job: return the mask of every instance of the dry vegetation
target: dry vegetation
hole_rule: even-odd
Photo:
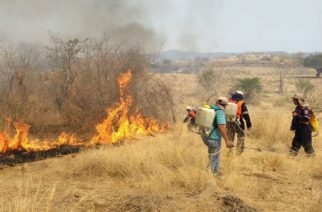
[[[294,107],[289,97],[296,89],[295,84],[299,76],[309,75],[311,70],[304,71],[300,68],[291,68],[285,76],[283,94],[279,89],[280,76],[278,68],[273,67],[222,66],[219,71],[221,76],[220,87],[216,92],[220,95],[225,95],[233,85],[234,79],[250,76],[260,77],[264,86],[262,93],[256,96],[256,100],[248,104],[254,127],[247,133],[246,146],[260,148],[261,152],[249,148],[240,156],[223,148],[221,158],[223,177],[214,177],[207,170],[207,150],[198,135],[188,131],[186,126],[180,122],[185,114],[184,105],[199,105],[207,100],[207,95],[195,74],[155,74],[154,76],[169,84],[173,100],[178,121],[169,132],[151,137],[143,137],[132,140],[121,146],[109,146],[99,149],[47,160],[0,169],[1,194],[0,199],[0,211],[322,211],[322,148],[321,135],[314,137],[313,141],[317,156],[307,159],[302,149],[296,159],[287,155],[293,133],[289,131],[290,115]],[[320,79],[309,79],[320,91],[322,86]],[[141,94],[136,97],[141,101],[148,94]],[[161,90],[165,88],[159,80]],[[314,106],[320,107],[321,101]],[[99,99],[106,103],[107,99]],[[138,82],[135,86],[142,86]]]
[[[125,44],[116,44],[106,37],[99,40],[92,39],[80,40],[65,40],[57,34],[50,34],[50,43],[46,49],[27,46],[14,46],[4,45],[0,46],[0,92],[2,97],[0,101],[0,124],[4,127],[6,118],[10,116],[11,122],[22,121],[31,125],[31,133],[36,136],[52,136],[66,130],[85,136],[93,133],[95,124],[102,120],[106,113],[106,108],[112,106],[118,99],[120,95],[116,78],[120,74],[130,69],[133,77],[130,90],[133,100],[133,110],[139,110],[144,111],[144,115],[154,117],[164,121],[173,119],[174,114],[161,112],[167,108],[172,108],[173,103],[163,82],[151,75],[147,70],[150,59],[146,55],[143,48],[135,46],[129,46]]]

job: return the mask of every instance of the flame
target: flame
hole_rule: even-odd
[[[162,132],[166,130],[167,126],[166,124],[161,124],[157,121],[151,118],[146,118],[141,114],[137,111],[134,115],[129,116],[129,110],[132,105],[132,97],[129,95],[125,95],[130,81],[132,79],[132,75],[130,69],[126,73],[119,75],[118,80],[119,87],[120,91],[120,98],[118,103],[113,107],[106,110],[108,115],[104,121],[96,125],[97,134],[92,139],[92,144],[100,144],[115,143],[127,138],[131,138],[137,135],[148,135],[154,132]]]
[[[80,142],[77,142],[75,137],[73,134],[61,133],[57,140],[52,141],[48,140],[41,141],[38,139],[28,139],[28,133],[30,126],[30,125],[23,123],[15,123],[14,125],[16,129],[16,133],[12,140],[9,139],[9,135],[6,132],[0,133],[0,153],[4,153],[10,151],[40,151],[47,150],[59,147],[63,145],[68,145],[75,146],[80,145]]]
[[[31,126],[25,123],[16,123],[14,124],[16,131],[14,138],[10,139],[9,125],[11,121],[8,117],[7,120],[7,126],[5,131],[0,134],[0,153],[4,153],[10,151],[42,151],[60,147],[64,145],[77,146],[90,146],[100,144],[112,144],[129,138],[133,138],[138,135],[150,135],[155,132],[165,132],[169,125],[160,122],[150,117],[144,117],[138,110],[132,115],[130,115],[130,111],[133,101],[132,97],[130,95],[126,95],[129,84],[132,78],[131,70],[129,70],[123,74],[120,74],[117,79],[119,87],[120,95],[119,101],[112,107],[107,109],[107,117],[100,123],[96,124],[96,130],[97,132],[90,141],[84,142],[77,139],[75,135],[63,132],[56,140],[50,140],[28,139],[28,133]]]

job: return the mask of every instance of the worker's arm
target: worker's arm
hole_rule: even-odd
[[[190,117],[187,115],[183,121],[184,123],[187,122]]]
[[[245,121],[246,121],[246,125],[249,130],[252,126],[252,125],[248,111],[248,109],[245,103],[242,105],[242,116]]]
[[[227,149],[228,148],[230,148],[234,147],[234,145],[232,141],[231,142],[227,134],[226,127],[226,126],[222,124],[218,124],[220,125],[217,125],[218,129],[219,129],[220,133],[224,139],[226,144]]]

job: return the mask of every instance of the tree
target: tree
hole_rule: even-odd
[[[69,94],[71,93],[73,85],[80,69],[80,52],[83,47],[82,42],[79,41],[79,39],[75,39],[67,41],[65,41],[56,34],[50,34],[50,39],[52,42],[52,47],[48,47],[48,51],[47,56],[52,67],[57,70],[57,75],[59,75],[60,81],[59,83],[56,83],[56,85],[60,90],[56,103],[61,110],[64,102],[69,98]]]
[[[295,58],[301,56],[299,55],[294,58],[291,58],[287,56],[280,56],[275,59],[274,58],[274,63],[273,63],[276,68],[274,69],[276,70],[279,77],[278,82],[278,91],[279,93],[283,93],[284,92],[285,84],[285,80],[286,76],[291,69],[295,69],[299,66],[301,65],[300,62],[301,60],[297,58]],[[302,58],[303,60],[303,57]]]
[[[207,101],[206,99],[207,103],[213,96],[218,95],[218,91],[217,90],[220,86],[220,84],[222,80],[223,75],[223,71],[214,70],[216,69],[212,66],[208,66],[201,70],[201,71],[198,77],[200,83],[206,91],[207,95]]]
[[[288,69],[286,68],[290,66],[290,64],[288,64],[286,59],[284,58],[279,58],[279,59],[276,64],[277,66],[277,70],[276,68],[279,78],[278,83],[279,81],[278,89],[279,87],[279,93],[283,93],[284,91],[285,77],[287,73]]]
[[[305,58],[303,62],[304,66],[316,69],[317,73],[316,72],[316,77],[320,77],[320,76],[322,72],[322,54],[316,54],[314,55],[310,55]]]
[[[260,78],[256,77],[254,78],[248,78],[238,79],[238,81],[235,85],[232,90],[240,90],[244,91],[244,95],[245,99],[250,99],[254,97],[259,94],[262,90],[262,85],[260,81]]]
[[[29,98],[32,91],[33,86],[29,84],[33,77],[33,73],[37,68],[38,64],[34,61],[38,59],[37,52],[35,48],[29,47],[23,45],[18,47],[10,46],[1,48],[0,59],[0,84],[1,82],[0,90],[1,94],[0,109],[2,115],[6,110],[8,115],[14,118],[18,117],[22,119],[29,115],[28,108],[33,107],[27,103],[33,98]]]

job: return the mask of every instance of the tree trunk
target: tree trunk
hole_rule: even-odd
[[[319,68],[315,70],[317,71],[316,76],[317,78],[320,77],[320,76],[322,72],[322,68]]]

